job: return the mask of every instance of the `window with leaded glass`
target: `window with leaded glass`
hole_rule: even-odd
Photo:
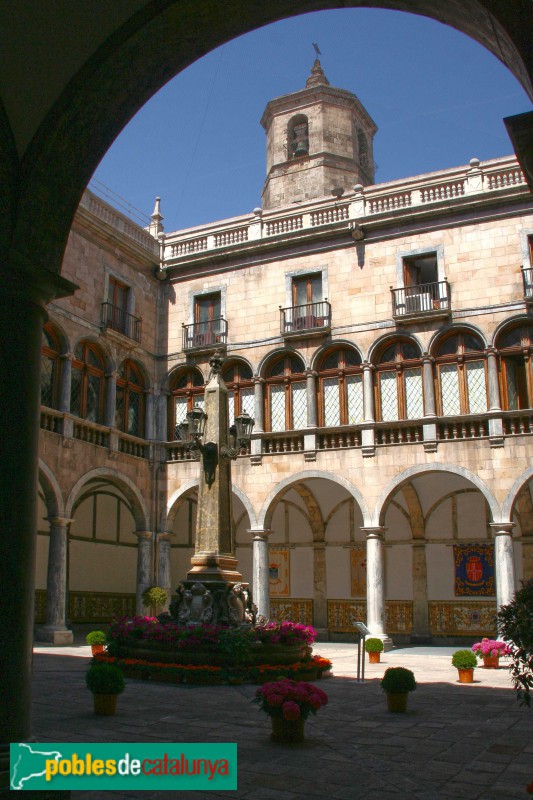
[[[116,385],[116,403],[115,424],[118,429],[135,436],[142,437],[144,433],[144,382],[139,368],[132,360],[127,360],[122,363],[118,371]]]
[[[398,340],[385,346],[378,355],[376,364],[377,370],[376,388],[377,392],[376,405],[379,417],[383,421],[394,421],[402,419],[420,419],[423,415],[424,402],[423,393],[421,354],[418,345],[409,340]]]
[[[443,416],[453,416],[463,414],[475,414],[485,412],[488,408],[487,399],[486,362],[483,342],[478,336],[468,331],[451,334],[438,344],[435,350],[437,375],[439,389],[438,394],[439,414]]]
[[[51,326],[47,324],[44,328],[43,335],[43,341],[41,363],[41,405],[51,408],[58,408],[60,376],[60,347],[56,336]]]
[[[265,419],[271,432],[300,429],[307,427],[307,390],[304,364],[299,357],[292,355],[284,355],[274,360],[267,369],[266,378],[266,391],[265,395],[266,407]]]
[[[180,438],[178,425],[186,420],[186,414],[196,406],[204,407],[204,380],[202,374],[197,370],[181,370],[175,375],[171,384],[171,391],[169,412],[168,416],[169,420],[169,440],[176,440]]]
[[[105,378],[104,367],[104,361],[96,345],[89,342],[81,342],[76,347],[72,364],[71,395],[71,414],[92,422],[101,423],[103,418],[104,382]]]
[[[326,427],[357,424],[363,422],[363,376],[360,356],[356,350],[351,348],[339,348],[327,353],[319,364],[319,424]]]
[[[503,408],[507,410],[518,410],[533,407],[533,361],[532,357],[533,349],[533,324],[522,324],[521,325],[507,328],[497,337],[496,346],[499,352],[500,360],[501,395]]]
[[[235,361],[223,366],[222,377],[228,389],[229,425],[233,424],[235,417],[245,412],[254,419],[254,391],[253,374],[251,369],[245,362]]]

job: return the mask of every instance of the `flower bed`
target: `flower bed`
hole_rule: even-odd
[[[95,656],[93,660],[98,663],[111,664],[120,668],[124,673],[126,677],[163,682],[213,684],[220,684],[230,679],[222,666],[199,665],[149,661],[135,658],[119,658],[105,653]],[[238,673],[241,679],[248,682],[262,683],[274,677],[284,677],[298,679],[299,675],[313,673],[313,679],[317,679],[330,673],[331,667],[331,661],[318,655],[304,661],[298,661],[291,664],[260,664],[243,667]],[[232,669],[232,679],[234,679],[236,671]]]

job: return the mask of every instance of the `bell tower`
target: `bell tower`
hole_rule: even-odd
[[[355,184],[369,185],[374,183],[373,140],[377,127],[356,96],[348,91],[330,86],[317,56],[303,90],[276,98],[268,103],[261,119],[267,138],[267,176],[262,193],[264,209],[272,209],[329,195],[336,187],[350,192]]]

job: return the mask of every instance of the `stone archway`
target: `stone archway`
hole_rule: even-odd
[[[490,496],[485,496],[477,482],[469,480],[464,469],[460,472],[452,468],[437,471],[412,469],[391,489],[380,510],[379,517],[383,532],[386,557],[386,583],[387,631],[394,638],[398,636],[416,641],[427,641],[496,634],[493,622],[496,606],[498,570],[496,563],[493,535],[496,531],[494,509]],[[468,578],[468,564],[477,558],[482,572],[477,582]]]
[[[320,630],[353,631],[352,618],[356,608],[359,618],[364,608],[366,588],[364,522],[365,514],[358,499],[356,490],[338,476],[315,471],[299,474],[277,486],[266,501],[261,516],[269,533],[270,604],[272,617],[287,618],[313,625]]]

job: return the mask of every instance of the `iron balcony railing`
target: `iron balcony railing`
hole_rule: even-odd
[[[142,320],[128,313],[121,308],[108,302],[102,303],[102,324],[105,329],[111,329],[139,343],[141,340],[141,334]]]
[[[524,289],[524,297],[527,302],[533,303],[533,268],[531,267],[527,268],[522,266],[522,273]]]
[[[221,317],[210,320],[182,326],[183,336],[182,344],[183,350],[214,348],[220,345],[226,345],[227,341],[227,321]]]
[[[392,298],[393,318],[410,316],[431,315],[438,313],[449,313],[451,309],[450,298],[450,287],[447,280],[437,282],[399,288],[395,289],[391,287]]]
[[[329,330],[331,326],[331,304],[327,301],[321,301],[285,308],[280,308],[281,335],[286,335],[297,334],[309,332],[325,332]]]

